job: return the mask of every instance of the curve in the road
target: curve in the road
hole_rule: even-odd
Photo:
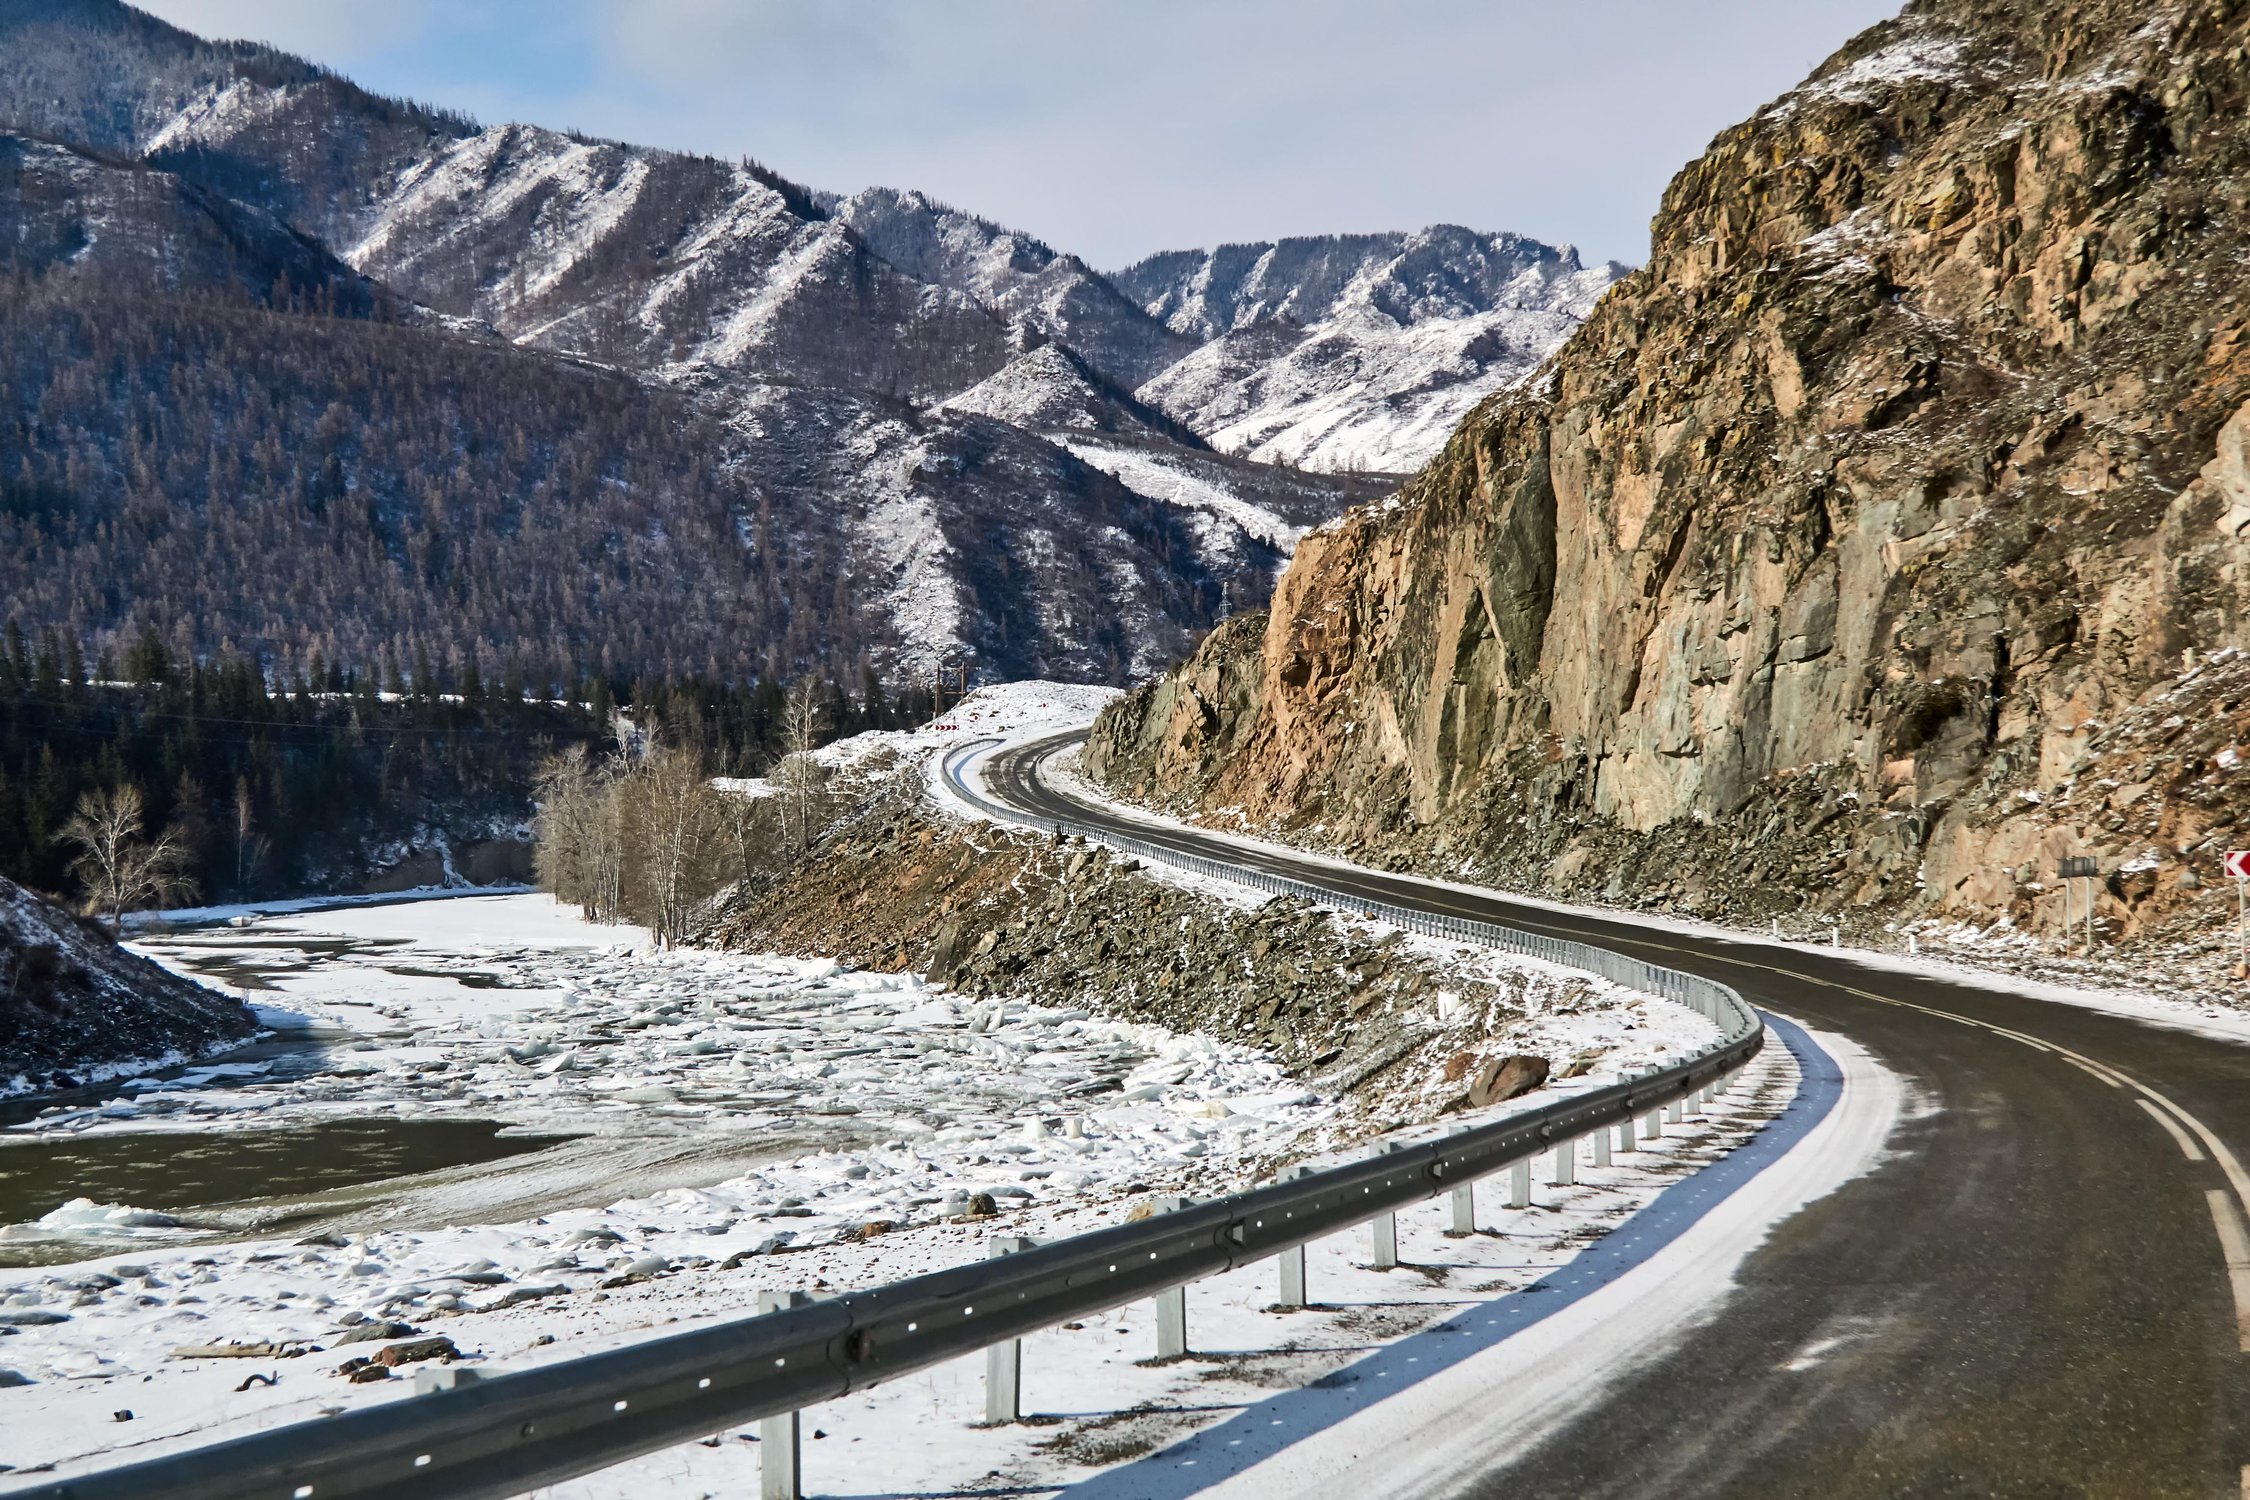
[[[1627,916],[1525,903],[1155,822],[1067,796],[1039,776],[1039,765],[1074,736],[995,752],[986,762],[991,792],[1028,813],[1076,818],[1136,839],[1268,870],[1336,891],[1600,944],[1727,981],[1756,1005],[1850,1037],[1905,1078],[1919,1104],[1897,1133],[1886,1164],[1796,1214],[1743,1263],[1725,1312],[1621,1382],[1612,1397],[1526,1452],[1507,1453],[1461,1491],[1472,1496],[1983,1497],[2239,1498],[2247,1494],[2250,1309],[2250,1184],[2229,1141],[2250,1139],[2250,1047],[1953,978],[1873,968],[1848,956],[1648,926]]]

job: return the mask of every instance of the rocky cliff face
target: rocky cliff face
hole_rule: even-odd
[[[2130,930],[2185,909],[2250,805],[2231,785],[2233,697],[2201,701],[2245,643],[2243,527],[2250,524],[2250,124],[2249,9],[2230,1],[1926,0],[1861,37],[1678,174],[1655,221],[1651,265],[1623,280],[1537,377],[1481,406],[1401,494],[1308,536],[1262,619],[1232,622],[1183,668],[1120,705],[1098,726],[1089,764],[1120,788],[1401,859],[1542,887],[1746,915],[1801,904],[1948,911],[2033,925],[2059,918],[2056,860],[2090,852],[2112,871],[2103,917]],[[2103,735],[2172,692],[2208,718],[2135,739],[2118,759]],[[2131,804],[2208,773],[2193,805],[2165,818]]]

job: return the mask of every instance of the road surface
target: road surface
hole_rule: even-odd
[[[2250,1179],[2235,1152],[2250,1149],[2250,1047],[1950,979],[1903,974],[1800,948],[1663,930],[1620,915],[1567,912],[1327,863],[1131,819],[1069,796],[1040,777],[1038,764],[1071,736],[998,751],[983,763],[990,793],[1022,811],[1080,819],[1141,840],[1270,870],[1337,891],[1587,941],[1726,981],[1756,1005],[1852,1038],[1906,1079],[1912,1101],[1883,1166],[1789,1218],[1746,1263],[1719,1316],[1620,1383],[1611,1398],[1526,1453],[1506,1455],[1467,1492],[1479,1500],[1717,1497],[2118,1497],[2250,1498],[2250,1229]]]

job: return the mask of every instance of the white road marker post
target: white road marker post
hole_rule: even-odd
[[[2237,979],[2250,978],[2250,894],[2246,894],[2246,888],[2250,888],[2250,850],[2227,851],[2223,859],[2224,870],[2234,878],[2238,898],[2237,905],[2236,940],[2237,958],[2234,974]]]
[[[2084,895],[2085,917],[2085,937],[2084,956],[2090,957],[2093,951],[2094,933],[2094,882],[2098,876],[2097,860],[2089,856],[2072,856],[2061,860],[2059,870],[2066,887],[2066,945],[2068,940],[2069,905],[2067,893],[2071,882],[2082,879],[2087,882]]]
[[[760,1500],[801,1500],[801,1452],[799,1412],[793,1411],[763,1418],[759,1424],[760,1468]],[[812,1299],[806,1291],[761,1291],[757,1305],[760,1313],[770,1313],[809,1305]]]
[[[1186,1284],[1159,1292],[1155,1298],[1158,1329],[1157,1359],[1181,1358],[1188,1352],[1187,1333]],[[1160,1213],[1175,1212],[1186,1208],[1192,1200],[1183,1196],[1165,1196],[1156,1201],[1156,1211]]]
[[[1021,1339],[1013,1339],[989,1347],[986,1352],[986,1401],[985,1420],[987,1425],[1010,1425],[1021,1420]],[[1037,1243],[1027,1236],[1003,1235],[988,1239],[988,1256],[997,1257],[1029,1250]]]
[[[1473,1178],[1461,1182],[1450,1191],[1451,1220],[1450,1233],[1457,1236],[1466,1236],[1475,1234],[1475,1188]],[[1454,1135],[1465,1134],[1470,1127],[1457,1125],[1448,1133]]]

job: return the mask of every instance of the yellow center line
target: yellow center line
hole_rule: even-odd
[[[2173,1137],[2188,1161],[2197,1162],[2205,1160],[2205,1154],[2193,1139],[2175,1122],[2148,1099],[2141,1098],[2134,1101]]]
[[[2066,1054],[2060,1054],[2063,1060],[2073,1066],[2078,1067],[2109,1087],[2122,1089],[2126,1087],[2118,1078]]]
[[[2245,1172],[2238,1158],[2209,1127],[2157,1089],[2109,1065],[2048,1040],[2034,1037],[2001,1025],[1885,995],[1834,980],[1747,959],[1724,957],[1720,960],[1798,981],[1838,990],[1877,1003],[1907,1009],[1981,1029],[2058,1056],[2118,1087],[2136,1092],[2186,1126],[2200,1140],[2223,1171],[2244,1209],[2250,1211],[2250,1173]],[[1682,952],[1668,945],[1648,944],[1672,952]]]
[[[2250,1234],[2246,1234],[2241,1217],[2224,1190],[2211,1189],[2206,1194],[2228,1269],[2230,1284],[2236,1308],[2239,1347],[2250,1352]]]

